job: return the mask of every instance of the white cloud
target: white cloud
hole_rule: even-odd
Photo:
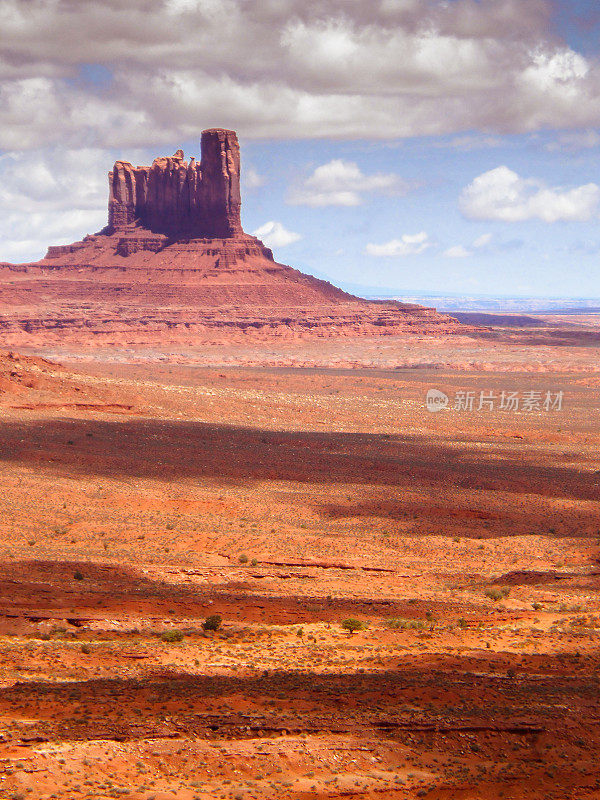
[[[469,218],[515,222],[533,219],[539,219],[550,223],[558,221],[588,221],[597,214],[600,204],[600,188],[596,183],[591,183],[571,189],[548,187],[543,181],[536,179],[524,179],[504,165],[476,177],[462,192],[459,202],[462,213]]]
[[[466,152],[478,149],[485,149],[501,147],[504,143],[502,139],[498,137],[475,135],[467,135],[453,137],[450,141],[437,144],[436,146],[441,147],[450,148]]]
[[[427,233],[423,231],[417,234],[411,235],[405,234],[399,239],[395,239],[383,244],[376,244],[370,243],[366,245],[365,254],[377,257],[400,257],[412,255],[419,255],[432,246]]]
[[[472,246],[477,249],[485,248],[489,245],[492,239],[492,233],[487,233],[481,235],[474,241]]]
[[[268,221],[252,233],[257,237],[263,241],[266,246],[273,248],[277,248],[284,247],[298,241],[302,238],[300,234],[287,230],[282,223],[275,221]]]
[[[597,148],[600,144],[600,133],[593,129],[589,129],[584,131],[577,131],[560,134],[555,141],[551,142],[546,145],[546,149],[550,151],[565,150],[577,150]]]
[[[107,165],[111,163],[111,154],[97,149],[73,150],[58,148],[48,151],[10,152],[0,156],[0,260],[29,260],[41,257],[49,244],[60,244],[72,242],[87,233],[99,230],[107,223]]]
[[[368,4],[343,0],[130,0],[126,3],[58,0],[1,0],[2,38],[0,45],[0,148],[36,148],[51,144],[109,147],[174,145],[214,124],[236,128],[245,137],[356,137],[376,138],[457,134],[459,148],[474,146],[459,135],[485,129],[484,146],[493,146],[493,134],[558,128],[583,129],[600,126],[600,65],[547,36],[552,8],[550,0],[428,0],[382,0]],[[100,88],[80,66],[99,64],[105,69],[107,80]]]
[[[258,173],[256,169],[252,167],[248,167],[242,170],[242,180],[244,188],[250,189],[250,190],[262,187],[266,182],[264,177]]]
[[[463,258],[471,256],[472,252],[468,250],[462,245],[459,245],[448,248],[446,251],[444,251],[443,255],[448,258]]]
[[[340,159],[336,159],[316,168],[312,174],[298,187],[291,192],[288,200],[290,204],[316,207],[333,205],[344,206],[357,206],[364,202],[363,194],[372,193],[396,194],[407,191],[407,186],[398,175],[391,173],[377,173],[365,176],[356,163]]]

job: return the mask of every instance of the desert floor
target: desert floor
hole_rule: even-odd
[[[335,343],[288,346],[289,365],[248,367],[228,353],[229,366],[118,359],[62,360],[63,368],[46,367],[41,377],[16,364],[0,396],[0,798],[212,799],[217,798],[425,798],[429,800],[600,799],[600,502],[600,371],[592,323],[592,338],[536,339],[513,330],[479,344],[410,342],[339,343],[341,364],[351,365],[357,352],[362,369],[319,364],[314,352],[335,353]],[[499,410],[501,392],[563,393],[562,409]],[[429,388],[444,390],[451,402],[443,412],[428,413],[424,398]],[[460,392],[475,392],[473,412],[452,407]],[[203,630],[203,620],[218,613],[224,621],[216,633]],[[367,627],[350,635],[340,624],[357,617]],[[496,399],[478,411],[480,392]],[[385,349],[385,365],[372,356],[379,346]],[[406,365],[424,351],[419,370]]]

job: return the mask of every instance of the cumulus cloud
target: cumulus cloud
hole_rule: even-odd
[[[600,204],[600,188],[595,182],[573,188],[550,188],[541,180],[523,178],[506,166],[500,166],[477,177],[462,192],[459,202],[462,213],[467,217],[473,219],[499,220],[507,222],[515,222],[537,219],[550,223],[561,221],[588,221],[597,214]]]
[[[0,260],[27,260],[41,257],[49,244],[68,243],[86,233],[98,230],[106,224],[107,212],[107,165],[112,157],[106,151],[95,149],[73,150],[58,148],[51,151],[8,152],[0,157],[0,216],[2,223],[0,230]]]
[[[388,242],[381,244],[370,243],[366,245],[365,254],[377,257],[400,257],[423,254],[432,244],[427,233],[424,231],[413,235],[405,234],[399,239],[394,239]]]
[[[270,248],[277,248],[284,247],[298,241],[302,238],[300,234],[287,230],[282,223],[275,221],[268,221],[253,232],[253,235],[259,238]]]
[[[366,4],[344,0],[107,0],[0,0],[2,31],[0,46],[0,148],[36,148],[52,143],[96,147],[155,146],[196,137],[202,129],[216,124],[235,128],[245,137],[362,137],[377,138],[451,134],[482,130],[493,133],[534,131],[546,128],[593,128],[600,124],[600,67],[596,61],[548,38],[551,0],[380,0]]]
[[[337,159],[316,168],[312,175],[307,178],[300,187],[293,190],[288,198],[289,203],[295,205],[306,205],[314,207],[335,205],[342,206],[356,206],[364,202],[364,194],[371,193],[398,194],[406,191],[408,187],[399,176],[392,173],[380,173],[365,175],[356,163]]]

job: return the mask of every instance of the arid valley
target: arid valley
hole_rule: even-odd
[[[6,355],[0,363],[1,588],[0,797],[158,800],[363,798],[451,800],[600,797],[598,760],[600,595],[600,374],[597,361],[598,317],[546,319],[529,329],[503,326],[452,336],[367,336],[320,341],[241,342],[205,348],[189,358],[142,349],[127,355],[52,345],[52,352]],[[537,398],[530,409],[499,409],[501,392]],[[432,387],[452,398],[446,410],[429,414],[424,399]],[[474,393],[473,410],[455,407],[459,393]],[[563,393],[561,407],[543,408],[546,393]],[[223,617],[217,631],[204,630],[203,623],[214,614]],[[363,624],[352,633],[341,626],[348,618]],[[479,409],[481,393],[496,399]]]

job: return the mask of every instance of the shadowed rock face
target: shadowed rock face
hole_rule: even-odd
[[[236,132],[220,129],[211,129],[203,132],[201,143],[201,161],[198,165],[193,157],[188,164],[184,159],[183,151],[179,150],[171,157],[158,157],[150,167],[143,166],[133,167],[129,162],[117,161],[109,175],[109,212],[108,231],[112,233],[125,230],[136,223],[156,233],[162,233],[172,238],[231,238],[243,233],[240,220],[241,195],[240,190],[240,152]]]

